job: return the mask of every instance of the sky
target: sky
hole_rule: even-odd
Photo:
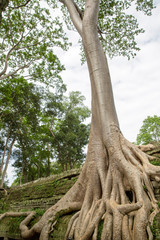
[[[160,116],[160,63],[160,0],[157,1],[157,8],[153,10],[152,16],[148,17],[143,14],[136,14],[139,21],[140,26],[145,29],[146,32],[137,37],[137,41],[138,45],[141,49],[135,58],[128,61],[125,57],[117,57],[112,59],[108,59],[112,83],[115,102],[121,130],[124,136],[131,142],[135,142],[137,136],[145,118],[156,115]],[[66,70],[62,72],[61,76],[64,82],[67,86],[68,92],[75,91],[79,91],[86,97],[85,104],[91,109],[91,101],[90,84],[87,64],[81,65],[80,56],[80,51],[78,41],[78,34],[73,31],[69,33],[69,39],[72,43],[72,47],[66,52],[58,51],[57,53],[61,61],[65,66]],[[8,171],[9,183],[13,182],[13,168],[9,167]]]

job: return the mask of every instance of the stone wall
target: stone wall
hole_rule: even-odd
[[[9,189],[7,195],[4,191],[0,191],[0,212],[11,211],[19,211],[36,210],[37,214],[36,218],[31,224],[38,220],[44,212],[44,211],[56,203],[73,185],[77,179],[80,173],[80,169],[76,169],[58,175],[54,175],[47,178],[42,178],[32,182],[30,182],[21,186],[14,187]],[[19,228],[19,224],[23,219],[23,217],[17,217],[13,218],[9,217],[5,217],[0,223],[0,240],[5,237],[11,239],[21,239]],[[58,239],[61,240],[63,239]]]
[[[155,196],[159,203],[160,201],[160,181],[159,183],[154,181],[153,180],[152,184],[154,188],[154,192]]]
[[[14,187],[9,190],[8,194],[5,198],[6,206],[8,209],[17,211],[25,209],[26,210],[34,209],[38,208],[45,209],[45,210],[56,203],[73,185],[76,181],[79,175],[80,171],[80,169],[75,169],[58,175],[54,175],[47,178],[42,178],[32,182],[30,182],[21,186]]]

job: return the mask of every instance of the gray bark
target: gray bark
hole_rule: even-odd
[[[2,179],[1,180],[0,187],[3,187],[4,181],[6,174],[9,162],[10,157],[12,150],[14,144],[16,139],[16,136],[15,136],[12,141],[9,149],[8,155],[6,160],[5,167],[2,174]]]

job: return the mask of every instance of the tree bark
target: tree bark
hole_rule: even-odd
[[[8,154],[6,161],[4,171],[3,169],[2,177],[0,185],[0,187],[3,187],[4,181],[6,174],[9,162],[10,157],[12,150],[14,144],[16,139],[16,137],[15,135],[11,143]]]
[[[7,148],[10,135],[10,131],[9,130],[7,137],[4,149],[1,163],[0,168],[0,175],[1,177],[4,163],[5,153],[6,155],[6,150]]]

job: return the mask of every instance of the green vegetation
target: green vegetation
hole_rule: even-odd
[[[59,218],[58,219],[58,220],[55,226],[53,231],[51,232],[50,237],[49,239],[52,240],[50,239],[59,240],[64,239],[65,233],[66,233],[68,224],[70,220],[73,215],[74,214],[68,214],[70,215],[65,215]]]
[[[42,195],[45,198],[51,197],[54,195],[58,195],[62,196],[66,191],[70,189],[70,188],[77,179],[77,177],[74,177],[70,179],[64,178],[53,181],[53,179],[52,179],[48,182],[40,184],[41,183],[33,184],[32,183],[28,185],[28,188],[23,187],[19,187],[11,189],[8,199],[9,202],[16,201],[14,202],[23,201],[25,198],[25,201],[33,199],[40,199]]]
[[[35,182],[29,183],[21,187],[19,186],[8,189],[8,195],[0,199],[0,209],[2,208],[1,214],[9,210],[21,212],[34,211],[37,213],[29,224],[29,227],[32,227],[36,223],[37,223],[46,210],[46,204],[50,203],[53,204],[57,202],[68,190],[74,183],[76,181],[79,174],[79,170],[72,170],[69,172],[67,172],[47,178],[41,179]],[[19,239],[20,236],[19,227],[20,222],[24,219],[24,215],[23,217],[7,217],[2,220],[0,224],[0,233],[4,231],[8,232],[9,236],[15,238]],[[57,223],[54,231],[51,235],[51,239],[55,239],[59,240],[63,239],[64,234],[67,229],[67,224],[72,215],[68,215],[62,216],[65,212],[61,212],[61,213],[57,215]],[[14,227],[14,232],[13,230]]]
[[[17,173],[17,178],[15,181],[14,185],[34,180],[38,178],[48,176],[54,173],[61,172],[68,169],[79,167],[85,159],[84,148],[88,141],[89,131],[89,125],[82,122],[90,115],[90,111],[83,103],[84,97],[78,92],[72,92],[68,98],[64,97],[62,93],[56,95],[47,91],[42,87],[38,87],[33,83],[29,83],[23,78],[18,79],[11,79],[4,82],[0,82],[0,94],[1,98],[0,102],[2,107],[0,113],[0,129],[1,133],[0,146],[0,151],[2,159],[0,166],[0,171],[2,175],[1,185],[3,185],[5,175],[10,158],[14,159],[13,165]],[[59,96],[59,102],[56,100]],[[52,164],[55,168],[52,169]]]
[[[153,223],[151,226],[151,230],[153,235],[153,239],[156,240],[160,240],[160,213],[154,218]]]
[[[138,135],[137,136],[137,144],[144,144],[144,145],[152,142],[159,143],[160,143],[160,117],[156,116],[152,116],[154,117],[148,116],[143,122],[143,124]]]
[[[104,221],[101,220],[98,226],[98,233],[97,240],[101,240],[101,235],[103,228]]]
[[[150,161],[153,165],[160,166],[160,159],[159,161],[157,160],[152,160]]]

